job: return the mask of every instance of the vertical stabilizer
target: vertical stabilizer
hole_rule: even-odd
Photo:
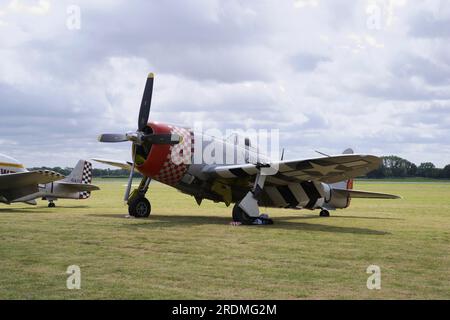
[[[350,179],[342,181],[332,184],[331,185],[332,188],[341,189],[349,189],[347,190],[353,189],[353,179]],[[354,154],[354,153],[353,149],[349,148],[348,148],[343,151],[343,154]],[[346,207],[348,207],[350,205],[350,201],[351,201],[350,195],[348,195],[347,198],[347,203]]]
[[[92,165],[93,164],[88,161],[84,160],[79,160],[77,164],[70,174],[70,175],[66,177],[63,181],[74,183],[89,184],[91,184],[92,180]],[[79,198],[82,199],[86,199],[90,197],[90,191],[82,191],[84,192],[79,192]]]

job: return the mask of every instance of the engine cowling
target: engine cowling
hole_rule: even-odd
[[[175,145],[161,144],[144,144],[141,146],[135,146],[135,158],[136,168],[143,174],[160,182],[170,185],[175,185],[183,178],[189,167],[194,149],[194,133],[188,129],[171,125],[152,122],[148,124],[148,131],[157,134],[177,134],[182,138],[181,142]]]

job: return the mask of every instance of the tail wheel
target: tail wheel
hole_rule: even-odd
[[[236,203],[233,208],[232,214],[233,220],[233,221],[238,222],[242,222],[240,223],[245,224],[249,225],[252,224],[253,220],[243,209],[239,207],[239,203]]]
[[[137,218],[148,218],[151,212],[151,205],[148,199],[147,199],[143,197],[138,197],[134,199],[129,203],[128,209],[130,216],[133,216]]]

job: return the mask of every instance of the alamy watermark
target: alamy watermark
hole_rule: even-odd
[[[66,281],[66,285],[67,289],[71,290],[76,289],[80,289],[81,287],[81,270],[79,266],[77,265],[71,265],[67,268],[66,272],[69,276]]]
[[[367,288],[370,290],[380,290],[381,288],[381,268],[377,265],[371,265],[367,267],[366,272],[366,273],[371,274],[368,278],[366,284]]]
[[[185,164],[224,165],[242,164],[244,163],[257,164],[272,164],[272,168],[276,165],[276,161],[280,159],[280,138],[278,129],[232,129],[220,130],[216,128],[212,128],[204,130],[202,122],[196,122],[192,129],[195,138],[193,142],[185,137],[181,143],[172,148],[171,155],[171,161],[176,165]]]
[[[81,8],[77,5],[71,5],[67,7],[66,11],[67,15],[66,24],[67,29],[72,31],[81,29]]]

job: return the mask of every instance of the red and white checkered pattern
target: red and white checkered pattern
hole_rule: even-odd
[[[153,177],[154,179],[167,184],[171,185],[175,185],[182,179],[188,168],[188,166],[191,162],[193,147],[193,141],[192,143],[193,136],[190,131],[186,129],[173,126],[169,126],[172,134],[177,134],[182,137],[182,141],[178,144],[174,145],[170,147],[170,151],[161,169],[157,175]]]

